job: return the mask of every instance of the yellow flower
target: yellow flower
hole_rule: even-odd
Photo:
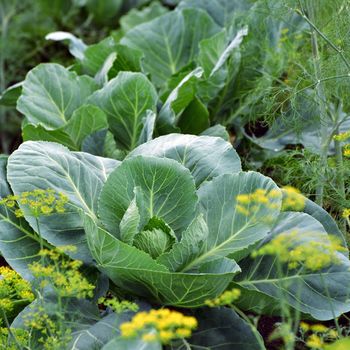
[[[348,145],[345,145],[343,152],[343,155],[346,157],[350,157],[350,144],[346,144]]]
[[[194,317],[186,316],[176,311],[172,311],[168,309],[162,309],[158,310],[151,310],[148,312],[140,312],[136,314],[130,322],[123,323],[120,327],[121,336],[125,338],[131,338],[140,335],[144,338],[148,339],[157,340],[164,344],[168,344],[173,339],[177,339],[191,336],[192,332],[197,326],[197,321]]]
[[[146,342],[152,342],[157,340],[157,335],[153,333],[147,333],[142,336],[142,340]]]
[[[12,310],[14,306],[13,301],[9,298],[3,298],[1,299],[0,300],[0,309],[6,311],[10,311]]]
[[[62,297],[66,297],[87,298],[92,297],[95,286],[89,283],[89,281],[83,276],[79,270],[82,264],[80,261],[72,261],[59,250],[50,250],[44,249],[40,251],[39,255],[46,257],[45,262],[41,261],[32,263],[29,267],[35,277],[40,280],[40,285],[43,287],[49,285]]]
[[[303,267],[311,271],[316,271],[329,266],[332,264],[339,264],[340,262],[338,254],[339,251],[345,251],[345,249],[337,238],[333,236],[320,237],[316,236],[314,241],[304,242],[300,240],[300,235],[298,230],[292,230],[280,234],[269,242],[257,250],[252,252],[251,256],[254,258],[264,255],[276,255],[280,263],[287,263],[289,268],[292,269]],[[312,237],[313,233],[309,233],[310,238]]]
[[[324,345],[324,343],[320,337],[315,334],[313,334],[308,337],[306,344],[307,346],[313,349],[322,349]]]
[[[344,218],[348,218],[350,215],[350,209],[348,208],[346,209],[344,209],[342,213],[342,217]]]
[[[236,200],[237,198],[237,201],[243,204],[249,204],[250,200],[250,196],[247,194],[239,194],[241,195],[237,195]]]
[[[253,217],[260,210],[266,208],[271,210],[275,210],[279,208],[279,200],[281,197],[281,191],[277,189],[274,189],[270,191],[261,188],[257,188],[254,192],[248,193],[242,193],[237,195],[235,199],[237,203],[236,208],[239,213],[245,216],[249,216]],[[265,215],[263,219],[267,222],[271,220],[271,218],[269,215]]]
[[[119,300],[113,297],[109,298],[99,298],[98,303],[111,308],[114,312],[118,313],[122,313],[126,311],[138,311],[139,307],[137,304],[126,300],[119,301]]]
[[[183,338],[190,337],[191,335],[191,330],[187,328],[180,328],[176,330],[176,333],[179,338]]]
[[[47,205],[43,205],[42,207],[41,205],[41,212],[46,215],[51,213],[53,212],[53,208],[52,208]]]
[[[284,188],[283,186],[284,194],[282,205],[282,210],[285,211],[292,210],[297,211],[301,211],[304,209],[305,205],[305,199],[299,190],[291,186],[285,186]]]
[[[240,297],[241,293],[240,289],[235,288],[233,289],[225,292],[216,298],[215,299],[207,300],[204,303],[210,307],[214,307],[228,305],[232,304],[235,301]]]
[[[328,334],[327,332],[327,336],[331,339],[337,339],[339,335],[337,331],[333,329],[329,329]]]
[[[16,203],[14,200],[9,200],[7,201],[6,202],[6,206],[10,208],[14,207]]]
[[[6,311],[10,311],[14,308],[14,303],[19,300],[24,301],[24,299],[28,301],[28,303],[34,300],[34,295],[31,290],[31,286],[29,282],[23,279],[18,273],[11,269],[7,267],[0,267],[0,273],[1,277],[0,282],[0,298],[1,308]]]
[[[301,329],[305,332],[309,331],[310,329],[309,323],[308,325],[307,323],[302,321],[301,323],[300,321],[300,325],[299,325]]]
[[[168,344],[170,341],[170,340],[174,338],[174,333],[170,331],[164,330],[163,330],[159,332],[160,341],[164,344]]]
[[[16,209],[15,211],[15,215],[18,219],[19,218],[24,216],[22,210],[20,209]]]
[[[342,142],[346,141],[350,136],[350,129],[349,131],[335,135],[333,137],[334,140]]]
[[[328,331],[328,327],[325,326],[321,324],[313,324],[315,325],[311,325],[311,327],[310,327],[313,332],[320,333],[324,333]]]

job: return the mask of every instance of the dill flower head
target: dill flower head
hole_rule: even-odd
[[[269,255],[277,256],[279,263],[287,263],[290,269],[294,269],[302,267],[311,271],[317,271],[327,267],[333,264],[339,264],[340,262],[338,255],[338,251],[345,251],[338,238],[333,236],[320,237],[316,235],[315,240],[310,240],[306,242],[300,241],[300,234],[298,230],[294,230],[280,234],[268,243],[257,250],[253,251],[251,255],[254,258],[258,256]],[[310,237],[313,235],[310,232]]]
[[[67,348],[68,343],[72,340],[71,329],[68,327],[62,327],[62,323],[61,323],[58,318],[63,315],[56,314],[56,316],[48,313],[46,309],[43,305],[36,306],[30,307],[30,311],[23,315],[24,325],[27,329],[31,331],[35,331],[38,339],[38,342],[42,344],[42,349],[47,350],[59,350]]]
[[[9,337],[10,331],[9,333],[9,329],[4,327],[5,328],[0,328],[0,350],[18,350],[18,346],[20,346],[24,349],[27,346],[30,335],[28,331],[22,329],[16,328],[10,328],[11,332],[16,338],[16,342],[14,341],[12,337]]]
[[[123,323],[120,327],[122,337],[126,338],[130,338],[138,336],[141,336],[144,341],[159,341],[163,344],[169,344],[171,340],[182,338],[190,337],[193,331],[198,325],[197,321],[194,317],[186,316],[179,312],[166,309],[160,309],[158,310],[152,310],[148,312],[140,312],[136,314],[130,322]]]
[[[350,157],[350,144],[346,144],[344,147],[343,151],[343,155],[346,157]]]
[[[350,209],[348,208],[347,208],[343,210],[342,215],[343,218],[349,218],[350,214]]]
[[[333,136],[333,138],[336,142],[337,141],[343,142],[350,138],[350,130],[347,131]]]
[[[268,191],[264,189],[260,188],[251,193],[245,193],[237,195],[236,198],[237,204],[236,209],[241,215],[254,217],[256,213],[260,210],[264,208],[273,209],[278,209],[279,207],[278,201],[281,196],[281,192],[278,190],[274,190]],[[264,220],[269,221],[270,218],[264,216]]]
[[[309,348],[316,349],[321,349],[324,347],[324,343],[322,339],[318,335],[314,334],[313,334],[309,336],[306,342],[306,344]]]
[[[16,303],[21,302],[24,304],[29,303],[34,300],[34,295],[32,292],[30,283],[22,278],[17,272],[8,267],[0,267],[0,309],[6,312],[12,311],[14,308]]]
[[[115,297],[105,298],[103,297],[98,300],[98,303],[110,308],[116,313],[122,313],[126,311],[132,311],[137,312],[139,308],[139,306],[135,303],[125,300],[120,301],[116,298]]]
[[[328,332],[329,328],[322,324],[314,324],[310,326],[311,331],[315,332],[316,333],[324,333]]]
[[[214,299],[207,300],[206,299],[205,304],[210,307],[216,307],[220,306],[229,305],[231,304],[239,298],[241,294],[241,290],[237,288],[233,288],[232,290],[225,291],[225,292],[216,298]]]
[[[36,190],[23,192],[18,195],[10,195],[0,200],[0,205],[4,205],[8,208],[13,210],[16,217],[20,217],[24,216],[23,211],[18,207],[18,203],[21,205],[25,213],[32,216],[37,217],[44,215],[49,215],[55,213],[61,213],[65,212],[65,206],[68,202],[68,197],[64,194],[56,191],[52,189],[34,189]]]
[[[291,186],[284,186],[283,189],[284,191],[284,195],[282,203],[282,211],[286,211],[290,210],[295,211],[301,211],[304,209],[305,205],[305,199],[304,197],[299,190]]]
[[[32,263],[29,267],[35,277],[40,281],[40,285],[42,288],[49,285],[55,290],[57,294],[63,297],[88,298],[93,296],[93,292],[95,288],[81,273],[79,270],[83,263],[77,260],[72,260],[59,249],[47,250],[49,249],[42,249],[39,254],[46,259]]]

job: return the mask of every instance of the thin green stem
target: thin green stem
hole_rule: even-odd
[[[257,330],[254,323],[245,313],[236,306],[234,304],[230,304],[230,307],[244,320],[245,320],[250,327],[257,341],[261,347],[261,348],[265,348],[265,347],[264,343],[260,334]]]
[[[346,66],[349,70],[349,74],[350,72],[350,63],[346,58],[344,54],[344,51],[336,46],[318,27],[314,24],[304,12],[299,10],[300,9],[296,9],[296,12],[309,24],[313,31],[317,33],[321,38],[325,40],[325,41],[332,49],[338,53]]]
[[[317,101],[320,111],[320,125],[322,145],[321,146],[321,153],[319,165],[319,172],[318,183],[316,189],[316,201],[321,207],[323,204],[324,191],[325,181],[325,177],[327,165],[327,160],[329,145],[327,134],[328,134],[327,125],[327,114],[326,99],[322,83],[321,85],[319,82],[316,86],[316,95]],[[319,30],[315,29],[314,21],[315,15],[314,3],[310,2],[307,7],[309,16],[307,16],[302,0],[298,0],[300,8],[299,14],[305,19],[306,17],[311,30],[311,41],[313,58],[314,72],[317,83],[321,79],[320,56],[318,42],[318,38]]]
[[[341,142],[337,140],[334,140],[335,148],[336,170],[336,181],[338,190],[343,201],[346,199],[345,188],[344,169],[343,156]],[[346,232],[346,222],[343,218],[343,220],[341,220],[342,226],[343,231]],[[339,127],[337,127],[335,131],[335,135],[339,133]]]
[[[21,345],[19,344],[17,339],[15,335],[13,333],[11,329],[11,327],[8,320],[6,313],[3,308],[0,308],[2,313],[3,319],[8,330],[10,337],[14,340],[16,347],[20,350],[22,349]]]
[[[333,299],[330,294],[329,291],[328,286],[324,279],[324,277],[322,273],[320,273],[320,277],[323,285],[324,285],[327,297],[329,300],[330,305],[332,314],[332,317],[335,323],[337,330],[338,334],[341,334],[341,328],[339,324],[338,319],[335,314],[333,305],[332,301]]]

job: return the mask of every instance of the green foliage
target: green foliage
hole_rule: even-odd
[[[202,1],[94,0],[62,0],[50,2],[6,2],[1,3],[0,98],[2,125],[18,111],[14,131],[21,123],[23,142],[10,156],[0,156],[0,251],[7,263],[31,283],[36,300],[16,317],[11,327],[5,313],[0,330],[0,339],[9,349],[24,346],[30,349],[159,349],[221,348],[264,349],[265,345],[256,328],[257,319],[246,314],[282,316],[283,325],[275,332],[283,338],[287,350],[291,350],[296,342],[291,337],[300,317],[334,321],[349,310],[350,263],[342,230],[348,215],[338,213],[348,206],[348,162],[341,154],[348,155],[349,104],[347,100],[349,60],[347,26],[350,11],[346,1],[268,0],[247,1],[225,0]],[[137,306],[141,308],[138,319],[151,317],[142,310],[171,306],[197,318],[191,329],[177,329],[176,323],[156,328],[152,322],[137,323],[151,328],[125,336]],[[243,153],[245,165],[271,175],[275,181],[255,171],[242,172],[241,161],[229,140]],[[2,137],[1,149],[8,154],[12,146]],[[233,289],[240,296],[237,300],[224,297]],[[292,183],[318,205],[291,187],[278,188]],[[319,204],[323,204],[340,223],[339,228],[333,218]],[[213,300],[220,300],[229,307],[219,307]]]

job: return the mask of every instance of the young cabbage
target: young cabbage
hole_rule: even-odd
[[[219,138],[173,134],[156,139],[137,148],[111,173],[101,191],[98,211],[100,224],[89,215],[85,215],[85,227],[91,252],[100,269],[110,277],[114,283],[128,291],[161,303],[186,307],[202,306],[205,300],[215,297],[224,291],[232,279],[241,270],[235,261],[247,255],[257,243],[267,236],[280,211],[282,198],[281,192],[272,180],[256,172],[241,172],[239,159],[230,144]],[[253,200],[243,208],[239,198],[250,193],[260,194],[259,200]]]

